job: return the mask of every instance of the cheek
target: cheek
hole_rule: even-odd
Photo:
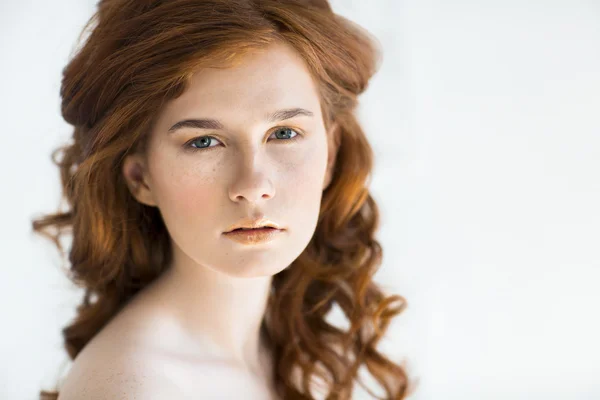
[[[215,185],[216,179],[215,172],[211,172],[213,167],[208,170],[196,166],[182,158],[174,158],[172,159],[163,159],[157,164],[161,168],[155,168],[152,179],[153,185],[152,189],[162,214],[165,215],[165,219],[184,222],[200,218],[204,220],[212,215],[215,204],[223,200],[218,198],[218,189]]]
[[[291,156],[288,164],[288,171],[285,172],[288,179],[282,179],[281,182],[285,182],[286,185],[297,187],[298,194],[304,193],[309,194],[314,194],[319,192],[319,186],[322,182],[324,177],[326,166],[327,157],[326,150],[319,146],[317,146],[308,151],[305,151],[303,155],[294,160]]]
[[[179,174],[174,174],[170,180],[164,184],[168,185],[168,193],[169,197],[167,201],[181,211],[186,213],[189,217],[195,214],[201,214],[206,215],[202,208],[209,206],[214,200],[217,189],[212,182],[213,180],[205,177],[201,171],[194,173],[191,171],[180,171]]]
[[[285,164],[285,170],[279,180],[279,194],[286,199],[286,209],[291,213],[295,214],[299,223],[303,220],[312,220],[319,211],[322,194],[322,187],[326,169],[327,157],[327,150],[324,143],[317,146],[313,146],[310,150],[303,153],[301,157],[295,158],[290,157]]]

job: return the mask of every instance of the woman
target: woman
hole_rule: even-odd
[[[64,70],[61,90],[63,119],[74,126],[73,142],[57,150],[53,161],[60,167],[64,195],[71,209],[34,220],[33,229],[52,238],[61,252],[61,233],[72,232],[69,277],[86,292],[75,318],[63,331],[65,347],[74,364],[59,390],[61,400],[119,398],[161,399],[212,398],[350,399],[362,365],[382,387],[386,399],[403,399],[409,394],[406,371],[375,349],[393,317],[406,308],[402,296],[386,296],[371,279],[382,259],[381,247],[374,237],[380,215],[366,185],[373,163],[373,153],[355,115],[357,100],[377,68],[377,50],[366,31],[332,12],[327,0],[286,0],[101,0],[89,24],[96,23],[85,43]],[[348,319],[348,327],[335,326],[325,318],[334,305],[340,308]],[[41,399],[57,399],[59,393],[42,391]]]

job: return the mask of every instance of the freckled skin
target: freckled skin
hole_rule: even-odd
[[[159,209],[171,238],[174,258],[167,271],[129,303],[119,317],[112,321],[96,341],[95,347],[108,349],[115,340],[131,339],[131,343],[144,343],[146,347],[135,350],[146,361],[149,356],[145,348],[164,349],[163,354],[173,355],[167,360],[161,355],[160,364],[183,365],[182,354],[193,354],[197,360],[220,359],[247,372],[265,387],[272,386],[268,374],[270,357],[259,341],[259,327],[265,312],[272,276],[289,266],[305,249],[316,228],[323,190],[329,181],[336,149],[327,143],[333,131],[326,132],[316,87],[302,58],[288,45],[274,44],[269,47],[246,56],[242,63],[232,68],[199,70],[193,77],[190,88],[181,96],[166,104],[151,132],[147,154],[129,154],[124,161],[123,172],[133,195],[139,202]],[[232,224],[260,212],[287,230],[270,243],[258,245],[242,245],[221,234]],[[218,119],[224,126],[224,130],[184,128],[172,134],[167,133],[170,127],[182,119]],[[285,121],[270,123],[265,120],[266,114],[277,110],[298,107],[313,111],[313,116],[297,116]],[[291,136],[301,135],[297,141],[275,136],[276,127],[292,129]],[[193,138],[213,136],[209,143],[195,139],[195,146],[210,148],[185,150],[183,146]],[[227,383],[228,375],[223,373],[223,385]],[[155,326],[162,326],[160,336]]]
[[[159,208],[180,255],[204,267],[235,276],[245,277],[273,275],[289,265],[306,247],[316,227],[327,160],[327,140],[316,89],[300,58],[285,46],[255,55],[239,68],[202,70],[194,76],[189,90],[165,108],[153,131],[148,158],[148,184],[152,192],[152,200]],[[271,219],[289,228],[288,233],[275,245],[268,250],[247,248],[240,251],[239,245],[221,235],[226,227],[256,210],[262,211]],[[165,132],[178,120],[201,117],[214,118],[223,122],[227,128],[224,132],[186,128],[170,137]],[[295,106],[314,111],[315,117],[300,116],[278,123],[264,123],[262,116],[272,110]],[[213,138],[208,149],[186,152],[181,147],[195,136],[219,134],[227,144]],[[305,134],[300,140],[292,143],[275,137],[273,128],[279,125],[299,128]]]

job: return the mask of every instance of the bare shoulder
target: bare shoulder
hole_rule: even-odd
[[[245,398],[266,400],[271,394],[254,379],[234,368],[221,363],[196,361],[192,364],[185,362],[175,362],[144,353],[128,352],[115,353],[110,351],[103,354],[88,355],[74,363],[60,390],[59,400],[73,400],[85,398],[91,400],[135,399],[154,400],[162,399],[177,400],[205,398],[218,399]]]
[[[69,372],[59,388],[59,400],[78,400],[83,398],[91,400],[117,399],[172,400],[196,399],[200,398],[225,399],[237,398],[266,400],[271,398],[271,393],[260,381],[228,363],[215,358],[200,356],[184,349],[175,355],[172,351],[167,351],[159,343],[179,343],[178,337],[173,335],[154,320],[152,332],[153,338],[149,338],[147,326],[142,332],[128,323],[133,319],[124,315],[112,322],[87,344],[76,358]]]
[[[143,355],[127,350],[115,348],[103,350],[97,347],[84,349],[74,362],[66,378],[62,383],[59,392],[59,400],[72,400],[85,398],[90,400],[119,399],[148,399],[177,398],[177,387],[170,383],[168,378],[162,375],[155,361]]]

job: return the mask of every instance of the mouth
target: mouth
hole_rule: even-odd
[[[231,231],[226,232],[224,233],[244,232],[254,232],[265,231],[263,232],[271,231],[275,231],[280,230],[272,227],[264,226],[266,227],[254,228],[238,228]]]
[[[266,244],[275,240],[281,237],[285,230],[271,227],[264,227],[260,228],[255,228],[245,229],[247,228],[236,229],[224,233],[224,236],[243,245],[251,245]]]

